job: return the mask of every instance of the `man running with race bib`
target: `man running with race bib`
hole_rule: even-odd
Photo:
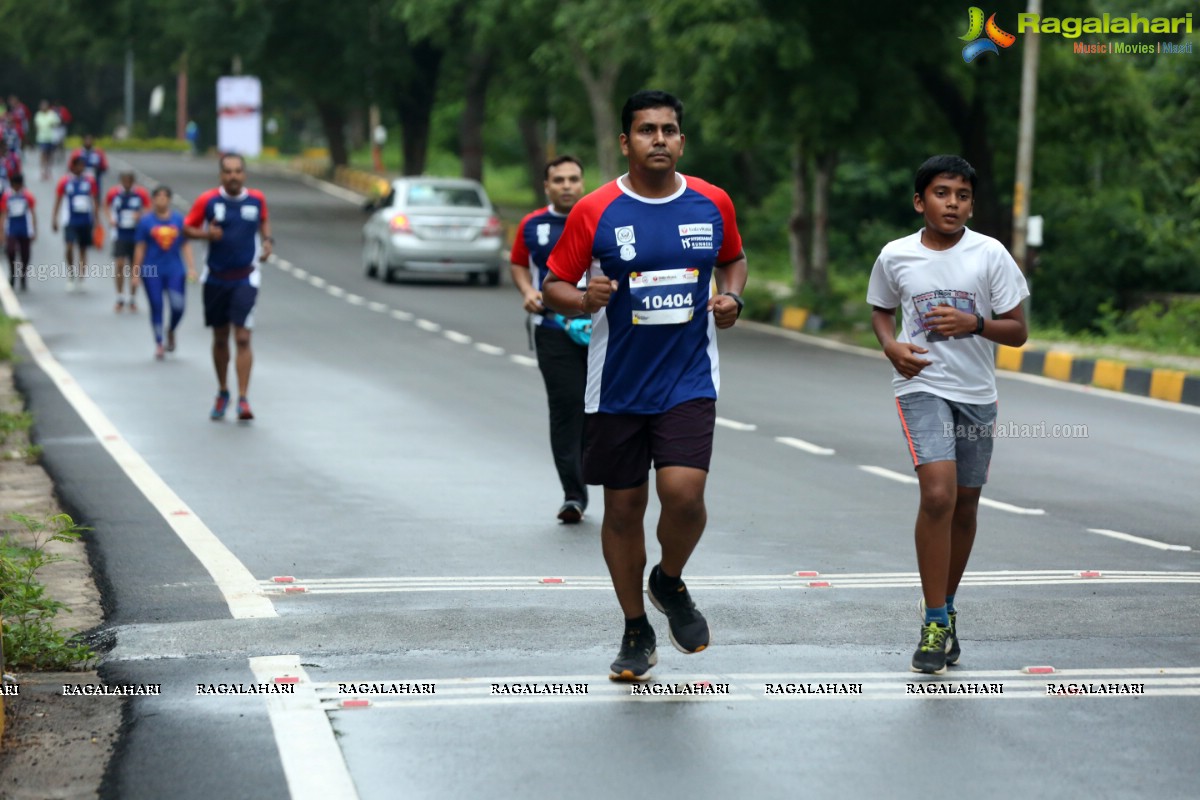
[[[666,92],[642,91],[631,96],[622,110],[621,148],[628,161],[628,173],[579,200],[548,263],[550,274],[542,286],[544,304],[566,316],[593,315],[586,397],[584,472],[587,483],[604,485],[603,552],[626,623],[620,651],[609,672],[613,680],[646,680],[657,658],[655,633],[646,616],[642,595],[646,556],[644,526],[650,466],[656,469],[656,491],[662,507],[657,532],[663,557],[650,573],[647,592],[653,605],[667,616],[672,644],[685,654],[703,651],[710,643],[708,624],[692,600],[680,576],[708,521],[704,493],[711,455],[719,381],[716,330],[732,327],[741,312],[747,265],[732,203],[724,190],[675,170],[684,147],[682,102]],[[574,286],[585,273],[590,277],[585,292]],[[715,276],[720,295],[709,290]]]

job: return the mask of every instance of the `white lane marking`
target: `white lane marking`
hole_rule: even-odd
[[[330,195],[357,205],[361,205],[367,196],[352,191],[339,186],[302,173],[294,173],[304,183]]]
[[[322,278],[318,276],[314,275],[310,275],[307,279],[308,283],[313,286],[317,288],[322,288],[326,286],[327,282]]]
[[[429,592],[584,591],[611,591],[610,578],[601,576],[562,577],[562,583],[544,584],[533,576],[487,577],[358,578],[297,580],[292,586],[304,587],[303,595]],[[839,589],[881,589],[920,587],[920,579],[918,573],[821,573],[819,581],[790,575],[732,576],[688,576],[689,585],[697,589],[754,591],[811,590],[817,592]],[[1011,587],[1036,585],[1135,584],[1200,584],[1200,572],[1100,570],[1100,577],[1082,578],[1077,570],[1037,570],[966,573],[962,584],[977,587]],[[263,591],[274,595],[285,594],[285,586],[262,580]]]
[[[1096,395],[1112,399],[1194,414],[1200,414],[1200,406],[1172,402],[1047,378],[1041,376],[1005,370],[995,370],[996,376],[1001,378],[1022,381],[1056,389]],[[866,357],[881,359],[886,358],[880,350],[855,346],[781,328],[771,325],[747,320],[738,322],[737,328],[746,328],[766,334],[787,339],[825,349]]]
[[[365,305],[366,301],[364,297],[354,294],[347,294],[345,300],[350,304],[360,306]]]
[[[739,422],[718,416],[715,421],[716,425],[734,430],[750,432],[757,430],[757,425],[748,423]]]
[[[902,483],[909,484],[918,484],[919,482],[916,477],[899,473],[882,467],[867,465],[859,465],[859,469],[874,475]]]
[[[537,367],[538,363],[536,358],[518,354],[513,354],[509,356],[510,360],[519,365],[529,367]]]
[[[835,454],[835,449],[823,447],[794,437],[775,437],[775,442],[816,455],[827,456]]]
[[[1006,512],[1024,515],[1043,515],[1046,513],[1044,509],[1022,507],[1010,504],[984,497],[980,497],[978,504]]]
[[[166,522],[210,574],[224,598],[234,619],[278,617],[271,602],[251,573],[151,467],[132,445],[122,436],[112,422],[54,357],[32,325],[26,322],[18,325],[18,331],[31,355],[120,468],[162,516]],[[0,297],[7,315],[17,319],[23,318],[22,308],[6,283],[0,283]]]
[[[291,273],[293,269],[293,265],[288,261],[281,259],[272,259],[276,266],[281,270],[288,273]]]
[[[346,294],[346,290],[335,285],[328,285],[326,288],[326,292],[333,297],[344,297]]]
[[[388,311],[388,306],[384,303],[376,301],[372,301],[367,304],[367,308],[373,312],[384,313]]]
[[[292,273],[295,278],[303,280],[307,279],[309,277],[309,273],[301,268],[297,267],[294,267]]]
[[[979,501],[980,505],[1011,513],[1026,515],[1043,515],[1047,512],[1043,509],[1038,509],[1022,507],[987,498],[982,496]],[[919,480],[915,476],[905,475],[885,468],[869,465],[859,465],[859,469],[877,476],[905,484],[918,484]]]
[[[468,335],[452,330],[446,330],[441,333],[445,338],[453,342],[464,345],[472,343],[473,339]]]
[[[1122,532],[1105,529],[1100,529],[1088,528],[1088,532],[1147,546],[1162,550],[1187,552],[1192,550],[1191,546],[1169,544],[1146,538]]]
[[[474,346],[476,350],[489,355],[503,356],[505,352],[503,348],[493,345],[480,342],[476,342]]]
[[[397,310],[391,310],[391,317],[400,321],[411,321],[415,318],[413,314],[405,311]]]
[[[301,665],[297,654],[249,658],[249,662],[257,683],[272,683],[276,677],[293,676],[301,680],[294,685],[294,694],[265,694],[264,698],[288,787],[291,800],[326,800],[330,798],[357,798],[358,794],[327,715],[316,693],[315,686]]]
[[[1122,684],[1141,687],[1144,694],[1078,694],[1073,697],[1200,696],[1200,668],[1143,668],[1060,669],[1049,675],[1026,674],[1018,670],[955,671],[939,679],[902,671],[822,673],[673,673],[665,671],[652,676],[649,686],[695,687],[699,684],[727,688],[729,693],[680,695],[658,694],[634,695],[631,685],[600,679],[594,674],[577,675],[411,678],[318,682],[312,686],[323,708],[332,712],[345,698],[371,698],[371,708],[411,708],[527,703],[687,702],[840,700],[845,699],[881,701],[951,699],[962,700],[1049,697],[1047,686]],[[767,693],[767,686],[821,687],[830,685],[859,687],[861,693],[805,691]],[[433,685],[436,695],[421,693],[404,694],[388,692],[392,684]],[[494,688],[505,685],[541,687],[542,693],[505,693]],[[956,691],[925,694],[919,690],[922,686],[963,687]],[[342,691],[342,686],[351,684],[368,686],[366,692]],[[551,692],[546,687],[569,686],[576,692]],[[981,684],[993,691],[980,691]],[[372,692],[372,683],[380,689]]]
[[[443,327],[439,324],[425,319],[417,319],[414,324],[423,330],[435,333],[441,331]]]

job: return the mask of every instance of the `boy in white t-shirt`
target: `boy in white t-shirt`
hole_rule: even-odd
[[[972,214],[976,174],[968,162],[957,156],[942,155],[930,158],[916,171],[914,209],[925,217],[923,230],[885,245],[873,267],[867,294],[874,331],[894,369],[893,382],[900,422],[920,485],[920,504],[915,527],[916,550],[923,591],[923,626],[911,667],[914,672],[943,675],[947,664],[956,664],[960,655],[954,598],[974,543],[978,502],[990,463],[997,403],[993,342],[1016,347],[1027,341],[1027,330],[1021,303],[1029,294],[1025,278],[1001,242],[964,227]],[[895,336],[897,309],[901,310],[899,336]]]

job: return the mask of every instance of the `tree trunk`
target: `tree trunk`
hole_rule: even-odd
[[[578,74],[585,88],[592,117],[597,157],[602,183],[618,177],[618,145],[619,124],[612,100],[621,65],[614,60],[605,61],[598,74],[592,68],[581,46],[574,43],[572,47]]]
[[[798,290],[809,281],[810,265],[808,256],[809,248],[808,236],[810,224],[808,204],[808,188],[809,172],[803,140],[798,136],[794,143],[790,172],[792,188],[792,210],[788,222],[789,255],[793,272],[794,286]]]
[[[421,42],[412,46],[412,71],[396,90],[395,101],[402,128],[403,175],[421,175],[425,170],[427,158],[432,114],[440,65],[444,52],[428,42]]]
[[[484,127],[486,116],[486,97],[492,70],[492,53],[485,51],[472,53],[469,59],[465,90],[465,103],[459,127],[462,169],[462,176],[482,182],[484,165]]]
[[[346,135],[346,111],[339,103],[327,101],[317,101],[315,105],[329,150],[333,166],[344,166],[348,164],[348,153]]]
[[[522,114],[518,119],[518,124],[524,146],[530,186],[535,205],[539,205],[545,202],[544,182],[545,166],[547,159],[546,149],[540,133],[541,121],[527,114]]]
[[[829,250],[828,245],[829,209],[829,194],[837,161],[837,150],[828,150],[818,155],[813,185],[812,253],[810,267],[810,278],[813,288],[822,293],[827,287],[828,281]]]

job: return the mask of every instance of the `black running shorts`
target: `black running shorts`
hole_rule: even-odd
[[[612,489],[635,488],[647,482],[651,465],[656,469],[674,466],[684,466],[708,471],[711,458],[716,414],[715,399],[704,398],[684,402],[660,414],[650,415],[594,413],[586,415],[583,466],[586,483]]]

